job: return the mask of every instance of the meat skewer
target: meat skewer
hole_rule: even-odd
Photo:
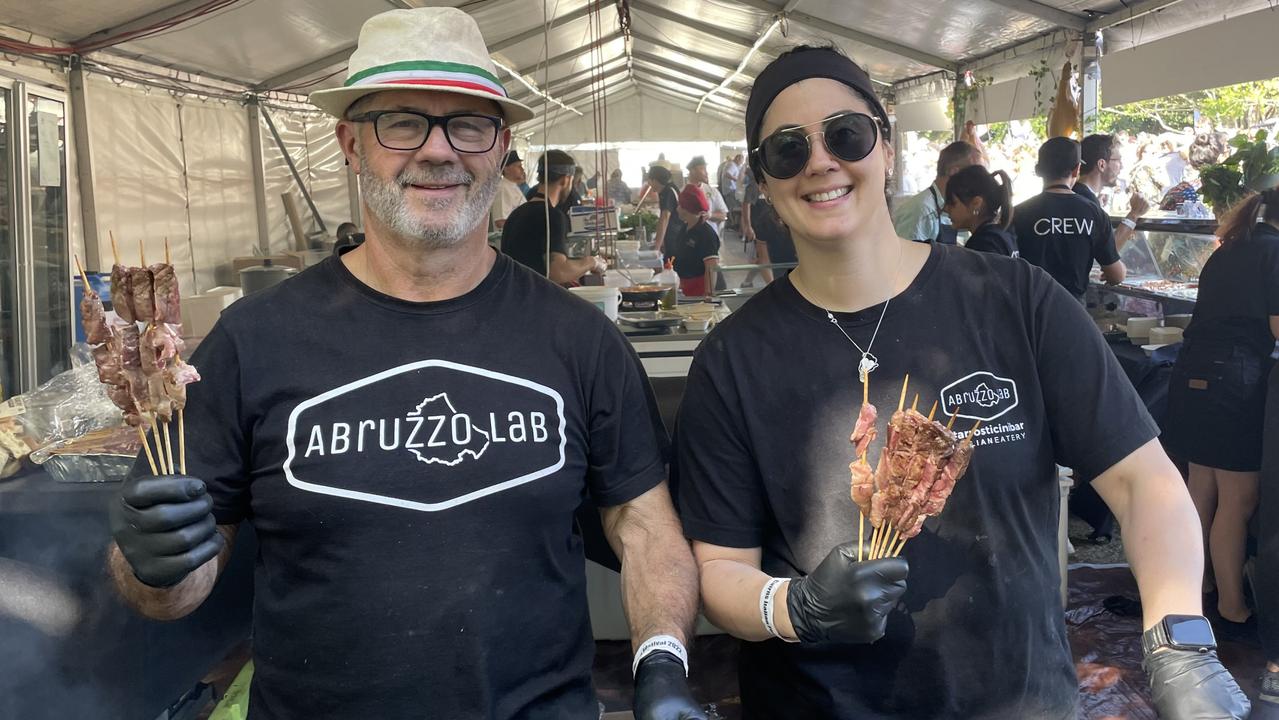
[[[167,237],[165,243],[165,262],[153,264],[148,267],[152,277],[154,321],[158,324],[165,323],[177,325],[181,323],[180,296],[176,272],[170,261]]]
[[[141,240],[139,240],[140,260],[142,266],[128,268],[132,297],[133,312],[135,320],[143,322],[151,322],[155,320],[155,296],[152,271],[147,267],[145,261],[144,248]]]

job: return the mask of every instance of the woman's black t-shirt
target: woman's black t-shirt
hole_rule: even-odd
[[[1003,228],[994,223],[986,223],[975,230],[965,245],[967,249],[998,254],[1011,257],[1018,257],[1019,254],[1015,237],[1011,230]]]
[[[1185,333],[1188,342],[1247,346],[1264,355],[1269,355],[1274,350],[1275,338],[1269,325],[1269,317],[1279,315],[1279,230],[1265,223],[1256,225],[1251,234],[1215,251],[1205,264],[1199,279],[1199,292],[1192,321]]]

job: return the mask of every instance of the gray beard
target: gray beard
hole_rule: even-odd
[[[416,247],[423,249],[446,249],[458,245],[482,222],[486,222],[502,176],[495,171],[479,182],[472,174],[457,166],[443,166],[405,169],[394,180],[385,180],[371,172],[361,176],[361,195],[370,212],[383,224]],[[405,196],[406,188],[413,184],[466,184],[468,188],[461,207],[444,221],[430,222],[417,217],[410,209]],[[426,202],[425,207],[431,210],[447,210],[454,202],[450,200],[435,200]]]

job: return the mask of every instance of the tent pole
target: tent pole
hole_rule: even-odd
[[[1082,91],[1081,106],[1082,112],[1081,125],[1082,135],[1087,135],[1098,131],[1100,103],[1101,68],[1099,63],[1101,34],[1097,32],[1086,32],[1083,37],[1080,67],[1079,84]]]
[[[88,103],[81,58],[73,55],[69,77],[69,100],[81,210],[86,268],[91,271],[101,271],[101,266],[98,239],[96,201],[88,121]]]
[[[259,252],[264,256],[270,254],[270,241],[267,205],[265,189],[265,172],[261,131],[261,111],[258,95],[249,95],[246,107],[248,118],[250,162],[253,174],[253,184]]]

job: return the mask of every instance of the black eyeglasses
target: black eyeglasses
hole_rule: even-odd
[[[391,150],[411,151],[419,149],[426,143],[433,128],[438,124],[443,127],[446,140],[455,151],[462,153],[485,153],[493,148],[504,120],[500,117],[471,113],[461,113],[444,116],[437,116],[411,111],[373,111],[349,118],[353,122],[370,122],[374,124],[375,135],[380,145]]]
[[[776,179],[787,179],[798,175],[807,164],[811,155],[810,137],[821,135],[828,151],[836,157],[847,162],[857,162],[869,155],[877,143],[879,135],[879,123],[871,116],[858,112],[850,112],[798,127],[781,129],[768,136],[751,153],[756,157],[767,174]],[[821,123],[824,128],[819,132],[804,134],[803,129]]]

